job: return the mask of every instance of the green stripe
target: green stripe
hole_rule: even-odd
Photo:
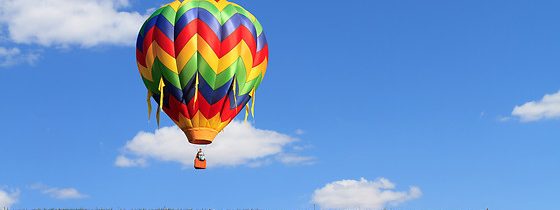
[[[143,82],[148,90],[153,93],[156,93],[157,91],[157,87],[158,89],[157,85],[154,84],[154,82],[150,81],[147,79],[143,77],[142,78]]]
[[[261,35],[263,31],[263,28],[259,21],[256,18],[253,22],[254,27],[255,26],[257,37]]]
[[[181,86],[178,75],[176,73],[169,69],[156,57],[154,64],[158,70],[170,84],[180,89],[182,87]],[[166,85],[170,85],[168,84],[166,83]]]
[[[165,17],[166,20],[170,22],[174,27],[175,24],[175,19],[176,13],[172,7],[170,6],[165,6],[161,14]]]
[[[253,80],[246,82],[243,86],[242,88],[241,86],[239,93],[237,93],[241,95],[249,93],[255,86],[255,84],[257,80]]]
[[[222,72],[217,76],[215,84],[213,88],[215,90],[223,86],[224,85],[234,77],[237,70],[238,63],[241,62],[241,59],[238,59],[230,66]]]
[[[244,89],[247,76],[246,73],[246,69],[244,65],[243,59],[240,56],[239,61],[241,62],[237,62],[236,65],[237,66],[236,69],[235,77],[237,81],[237,83],[239,87],[238,91],[238,95],[242,95],[241,90]]]
[[[211,3],[207,1],[203,0],[205,1],[193,0],[195,1],[190,1],[180,7],[177,13],[177,18],[179,18],[185,13],[190,10],[194,8],[201,8],[205,9],[210,12],[213,16],[218,17],[220,13],[218,9]]]
[[[216,75],[214,71],[199,53],[198,56],[198,71],[199,73],[208,84],[214,89],[214,85],[216,80]]]
[[[228,5],[221,11],[219,21],[221,25],[225,24],[233,15],[237,14],[237,11],[234,5],[230,4],[231,5]]]
[[[157,61],[157,58],[156,58],[153,65],[152,66],[151,70],[152,74],[152,81],[153,81],[151,85],[152,85],[150,91],[153,93],[158,94],[160,93],[158,89],[159,87],[159,82],[161,78],[161,71],[156,62],[156,61],[160,63],[161,65],[161,62]]]
[[[196,52],[187,63],[179,75],[180,80],[181,84],[181,87],[184,88],[187,84],[194,76],[197,71],[197,64],[198,52]]]

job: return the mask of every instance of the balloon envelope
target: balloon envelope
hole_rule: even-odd
[[[157,115],[159,124],[159,110],[162,109],[185,133],[190,143],[197,144],[210,144],[218,133],[233,120],[245,106],[247,114],[249,100],[254,100],[255,92],[264,77],[268,61],[268,45],[261,25],[253,15],[239,5],[223,0],[188,0],[183,2],[175,1],[156,10],[144,23],[139,33],[137,43],[137,65],[143,81],[148,91],[148,104],[151,96],[159,105]]]

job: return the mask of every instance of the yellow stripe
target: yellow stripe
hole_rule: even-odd
[[[154,42],[153,44],[156,52],[156,55],[161,62],[169,69],[175,73],[177,73],[178,75],[177,65],[176,61],[174,57],[170,55],[161,48],[158,44]]]
[[[182,115],[184,114],[179,113],[179,122],[176,124],[182,129],[192,128],[193,126],[191,120],[187,118],[184,116]]]
[[[195,53],[196,53],[197,49],[196,44],[197,46],[197,40],[198,34],[197,36],[193,36],[186,44],[177,57],[177,62],[179,69],[179,73],[183,70],[185,66]]]
[[[267,62],[269,62],[265,59],[262,63],[255,67],[251,70],[251,74],[247,77],[247,81],[250,81],[256,78],[263,73],[263,70],[265,70],[267,66]]]
[[[258,68],[262,74],[263,78],[265,76],[267,68],[268,62],[268,58],[264,58],[266,59],[260,64],[256,67],[254,68]]]
[[[163,83],[163,78],[161,78],[160,81],[158,89],[160,92],[159,109],[158,107],[157,114],[156,114],[158,129],[160,126],[160,113],[163,107],[163,103],[164,93],[163,89],[165,86],[164,81]]]
[[[237,96],[236,92],[237,86],[236,84],[237,80],[236,82],[237,78],[235,77],[234,76],[233,82],[233,86],[234,102],[236,107],[237,105]]]
[[[152,106],[151,101],[152,93],[148,90],[147,94],[147,98],[148,112],[148,120],[150,120],[152,110]]]
[[[249,115],[249,107],[246,103],[245,108],[245,116],[244,120],[246,123]]]
[[[252,92],[252,99],[251,112],[253,119],[255,118],[254,107],[255,109],[255,104],[256,96],[255,89],[253,89]]]
[[[219,65],[219,59],[215,52],[213,50],[208,44],[202,37],[201,37],[197,39],[198,49],[198,51],[204,59],[216,74],[217,74],[217,70]]]
[[[193,117],[192,122],[193,120],[193,127],[203,127],[210,128],[209,123],[208,121],[200,111],[198,111]]]
[[[225,0],[221,0],[218,2],[217,2],[213,0],[209,0],[211,1],[207,1],[213,4],[220,12],[224,10],[223,9],[227,6],[231,4],[235,4],[234,3],[229,2]]]
[[[197,71],[196,76],[195,88],[194,103],[192,104],[196,104],[198,98],[199,82],[199,75]]]
[[[217,129],[220,127],[220,126],[222,122],[221,121],[221,117],[220,113],[216,114],[215,116],[208,120],[209,124],[210,127],[218,131],[221,131]]]
[[[182,3],[178,0],[176,0],[168,5],[175,11],[176,12],[177,12],[179,7],[181,4]]]
[[[194,116],[192,116],[191,120],[193,128],[194,127],[201,127],[200,124],[200,119],[199,119],[201,115],[200,115],[198,111]]]
[[[143,78],[148,80],[152,82],[153,82],[152,74],[150,70],[147,68],[143,66],[139,63],[137,63],[138,68],[140,73]]]
[[[219,127],[218,127],[214,130],[220,131],[224,129],[226,125],[227,126],[231,121],[232,120],[228,120],[228,121],[220,123]]]
[[[152,44],[150,44],[146,52],[146,66],[149,71],[151,71],[153,67],[153,64],[155,60],[155,57],[153,47],[153,41]]]
[[[160,81],[158,89],[160,92],[159,109],[161,110],[163,106],[164,90],[163,90],[165,86],[163,79],[162,77],[160,80]]]
[[[179,121],[175,123],[182,129],[194,128],[199,127],[205,127],[214,129],[218,131],[220,131],[231,121],[222,122],[221,119],[221,115],[219,114],[216,115],[210,119],[206,119],[203,114],[199,111],[197,111],[197,113],[190,119],[187,118],[181,114],[179,114]]]
[[[221,115],[219,114],[216,115],[210,119],[208,119],[199,111],[197,111],[197,112],[190,121],[193,124],[189,124],[189,120],[184,117],[186,121],[185,122],[181,122],[181,125],[185,124],[191,128],[201,127],[212,128],[218,131],[222,130],[228,122],[222,122],[221,119]],[[180,115],[180,121],[182,115]]]
[[[220,64],[218,70],[218,74],[222,72],[233,64],[240,57],[241,57],[244,63],[245,68],[250,71],[251,67],[252,67],[253,59],[250,48],[249,48],[247,44],[242,40],[241,42],[236,45],[236,46],[220,59]]]
[[[246,73],[246,75],[250,75],[252,70],[253,64],[253,59],[250,48],[248,46],[245,41],[242,41],[238,44],[241,45],[240,50],[240,57],[242,58],[245,65]],[[250,80],[246,80],[245,82],[249,81]]]

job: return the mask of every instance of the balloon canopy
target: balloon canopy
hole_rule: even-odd
[[[255,92],[264,77],[268,61],[268,45],[261,25],[253,15],[239,5],[223,0],[187,0],[182,2],[177,0],[158,9],[146,20],[139,32],[136,52],[138,68],[148,93],[149,116],[151,111],[151,97],[158,103],[157,120],[159,126],[160,110],[164,111],[185,133],[189,141],[194,144],[210,144],[218,133],[234,119],[244,107],[246,120],[250,110],[254,114]],[[248,108],[250,99],[252,107]]]

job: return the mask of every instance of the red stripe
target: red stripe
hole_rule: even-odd
[[[197,102],[198,103],[200,112],[208,119],[210,119],[220,113],[223,103],[224,102],[226,97],[224,97],[219,101],[212,105],[210,105],[206,99],[201,95],[203,94],[199,94]]]
[[[153,34],[155,27],[152,27],[151,29],[146,32],[143,42],[143,50],[144,54],[147,54],[147,49],[148,51],[149,47],[153,41]]]
[[[145,54],[139,50],[137,48],[136,51],[136,58],[138,63],[144,67],[146,67],[146,65]]]
[[[196,19],[187,24],[178,35],[175,42],[176,53],[180,53],[191,38],[198,33],[209,45],[213,50],[215,52],[219,52],[220,46],[221,44],[219,39],[212,29],[204,22],[199,19]]]
[[[175,57],[175,50],[173,41],[168,38],[160,29],[156,27],[155,30],[154,34],[154,38],[155,40],[162,49],[170,55],[174,57]]]
[[[194,103],[194,96],[193,99],[191,99],[188,103],[187,108],[189,113],[191,117],[195,115],[198,112],[199,108],[199,107],[198,103]],[[199,97],[201,96],[200,94]],[[190,117],[189,119],[191,119]]]
[[[238,106],[237,108],[231,109],[230,110],[231,104],[231,102],[228,96],[226,99],[224,103],[223,108],[221,112],[221,121],[224,122],[234,119],[243,108],[243,106]]]
[[[214,32],[206,23],[202,21],[197,19],[198,25],[198,33],[208,44],[217,55],[220,50],[221,46],[221,43],[218,37]]]
[[[245,26],[241,25],[231,34],[224,40],[222,41],[221,50],[219,56],[220,58],[227,54],[229,52],[242,41],[243,39],[250,49],[252,56],[254,57],[256,53],[256,43],[255,39],[251,33]]]
[[[258,66],[260,64],[267,58],[269,53],[268,50],[268,45],[265,45],[264,48],[260,49],[262,50],[258,52],[257,53],[254,59],[253,66],[254,67]]]
[[[176,54],[177,57],[179,52],[180,53],[185,46],[188,41],[197,33],[197,25],[195,21],[192,21],[184,27],[180,33],[178,35],[175,40],[175,45],[177,56]]]
[[[179,122],[179,114],[181,114],[188,119],[190,119],[191,118],[188,112],[186,105],[179,101],[174,97],[173,96],[169,96],[168,98],[167,96],[169,107],[163,107],[164,112],[171,118],[175,121]]]

